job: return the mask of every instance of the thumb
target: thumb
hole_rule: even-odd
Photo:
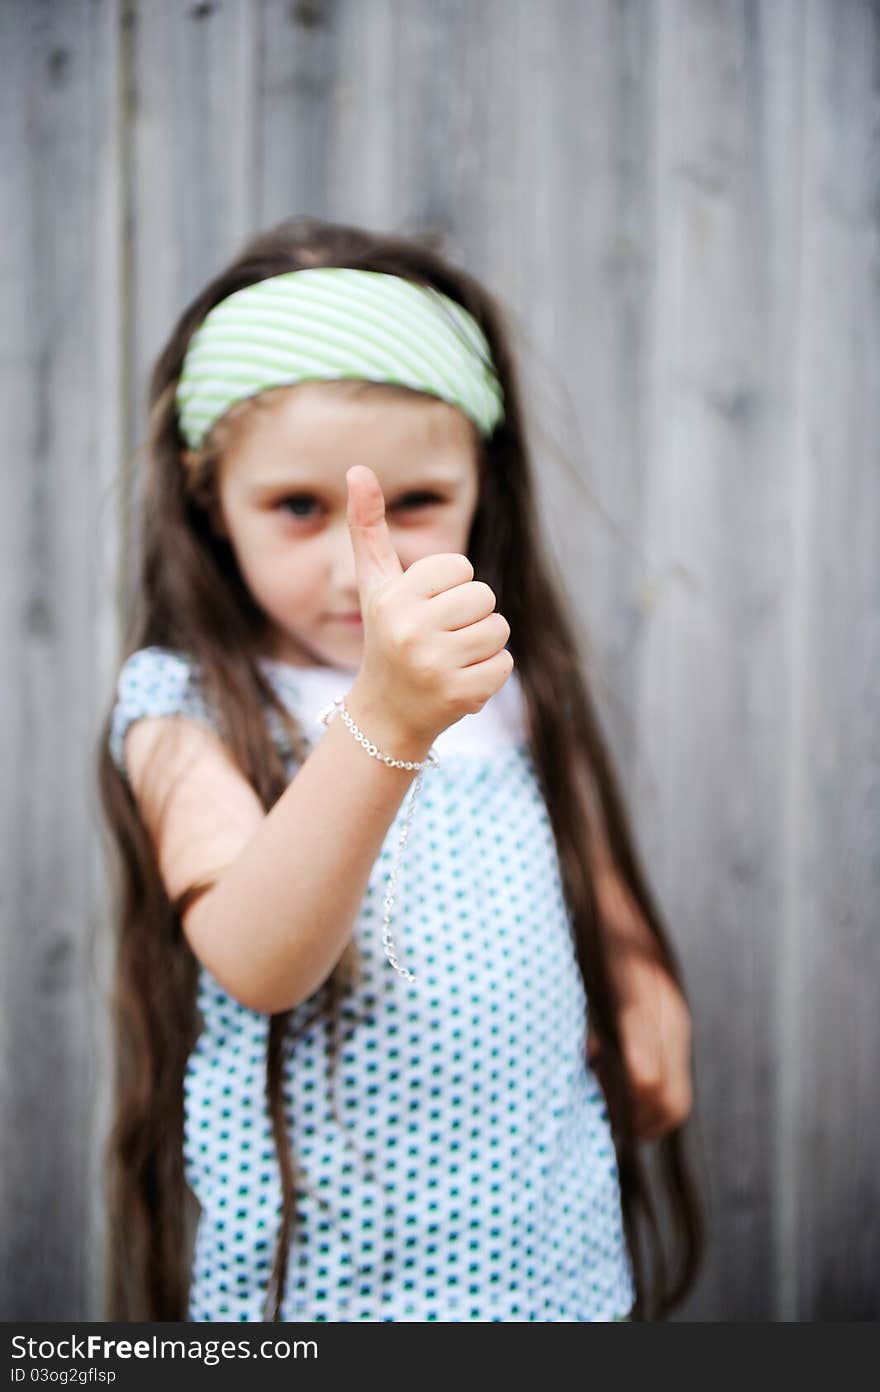
[[[402,574],[403,570],[386,522],[384,497],[377,477],[367,465],[355,465],[346,472],[348,490],[347,517],[352,541],[362,613],[371,594],[391,579]]]

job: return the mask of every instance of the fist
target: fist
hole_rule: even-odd
[[[427,752],[436,735],[468,713],[476,713],[506,681],[515,663],[505,646],[510,634],[509,623],[495,608],[495,594],[487,584],[474,580],[473,566],[464,554],[440,553],[420,558],[404,571],[392,542],[385,515],[385,502],[379,482],[372,469],[360,464],[347,470],[347,516],[354,553],[364,639],[361,667],[347,702],[356,721],[360,710],[368,733],[378,730],[401,747]]]

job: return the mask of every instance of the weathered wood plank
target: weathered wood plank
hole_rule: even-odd
[[[440,232],[447,252],[497,292],[518,350],[545,524],[581,628],[593,686],[628,794],[645,863],[683,958],[695,1009],[698,1160],[711,1196],[712,1247],[704,1278],[683,1316],[707,1320],[877,1318],[879,1130],[873,1107],[877,1045],[878,744],[877,740],[880,331],[876,203],[880,13],[868,0],[545,0],[293,0],[76,0],[63,4],[0,5],[2,175],[11,207],[0,254],[4,298],[2,400],[9,466],[0,472],[0,635],[9,658],[0,731],[4,884],[0,989],[0,1219],[5,1235],[0,1302],[4,1318],[101,1318],[103,1254],[102,1150],[110,1063],[103,1007],[111,958],[92,759],[131,595],[148,369],[186,302],[253,232],[298,211],[402,232]]]
[[[880,746],[878,716],[880,557],[880,276],[878,272],[878,169],[880,16],[875,5],[810,5],[804,49],[800,322],[795,385],[798,428],[795,491],[797,561],[792,599],[795,643],[788,687],[794,716],[789,757],[795,762],[787,814],[791,843],[788,886],[796,985],[787,1048],[800,1059],[793,1154],[799,1194],[792,1303],[800,1318],[814,1320],[876,1320],[880,1311],[880,1131],[876,1104],[880,1025],[876,1003],[880,964],[878,873],[880,869]]]
[[[112,264],[102,268],[98,257],[113,247],[119,225],[103,160],[107,132],[112,132],[113,6],[70,3],[1,6],[3,181],[14,202],[3,239],[2,411],[9,430],[2,479],[2,628],[6,665],[0,737],[3,761],[3,959],[2,1146],[0,1213],[5,1245],[0,1270],[0,1307],[6,1320],[83,1318],[101,1298],[101,1222],[94,1187],[99,1181],[102,1079],[108,1049],[100,1012],[101,950],[93,936],[99,902],[95,832],[94,753],[109,672],[107,640],[115,596],[96,557],[114,553],[116,520],[105,489],[117,403],[110,345],[114,329]]]
[[[761,45],[745,6],[690,3],[660,8],[651,240],[655,258],[643,447],[646,467],[640,531],[653,573],[645,574],[639,638],[639,770],[635,781],[647,849],[683,958],[694,1004],[698,1131],[710,1204],[712,1254],[699,1294],[690,1304],[693,1318],[764,1319],[772,1305],[775,1259],[771,1173],[774,1118],[772,1090],[775,945],[768,927],[779,915],[780,802],[785,771],[771,753],[779,737],[779,696],[784,690],[784,632],[777,561],[763,521],[779,493],[769,447],[772,371],[767,349],[773,297],[758,269],[763,229],[755,218],[765,139]]]

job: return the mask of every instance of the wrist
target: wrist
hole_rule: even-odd
[[[346,708],[354,721],[363,733],[381,752],[399,760],[419,762],[425,759],[431,747],[432,739],[425,735],[420,735],[404,724],[384,703],[358,687],[356,683],[345,698]]]

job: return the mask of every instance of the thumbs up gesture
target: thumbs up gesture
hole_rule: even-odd
[[[354,553],[365,642],[360,669],[346,702],[355,720],[384,751],[402,759],[421,759],[438,734],[466,714],[478,712],[490,697],[502,687],[513,667],[513,658],[504,646],[511,631],[505,618],[495,610],[496,596],[486,583],[474,580],[474,567],[464,554],[440,553],[418,559],[404,572],[386,522],[384,496],[374,471],[359,464],[347,470],[348,499],[347,514]]]

